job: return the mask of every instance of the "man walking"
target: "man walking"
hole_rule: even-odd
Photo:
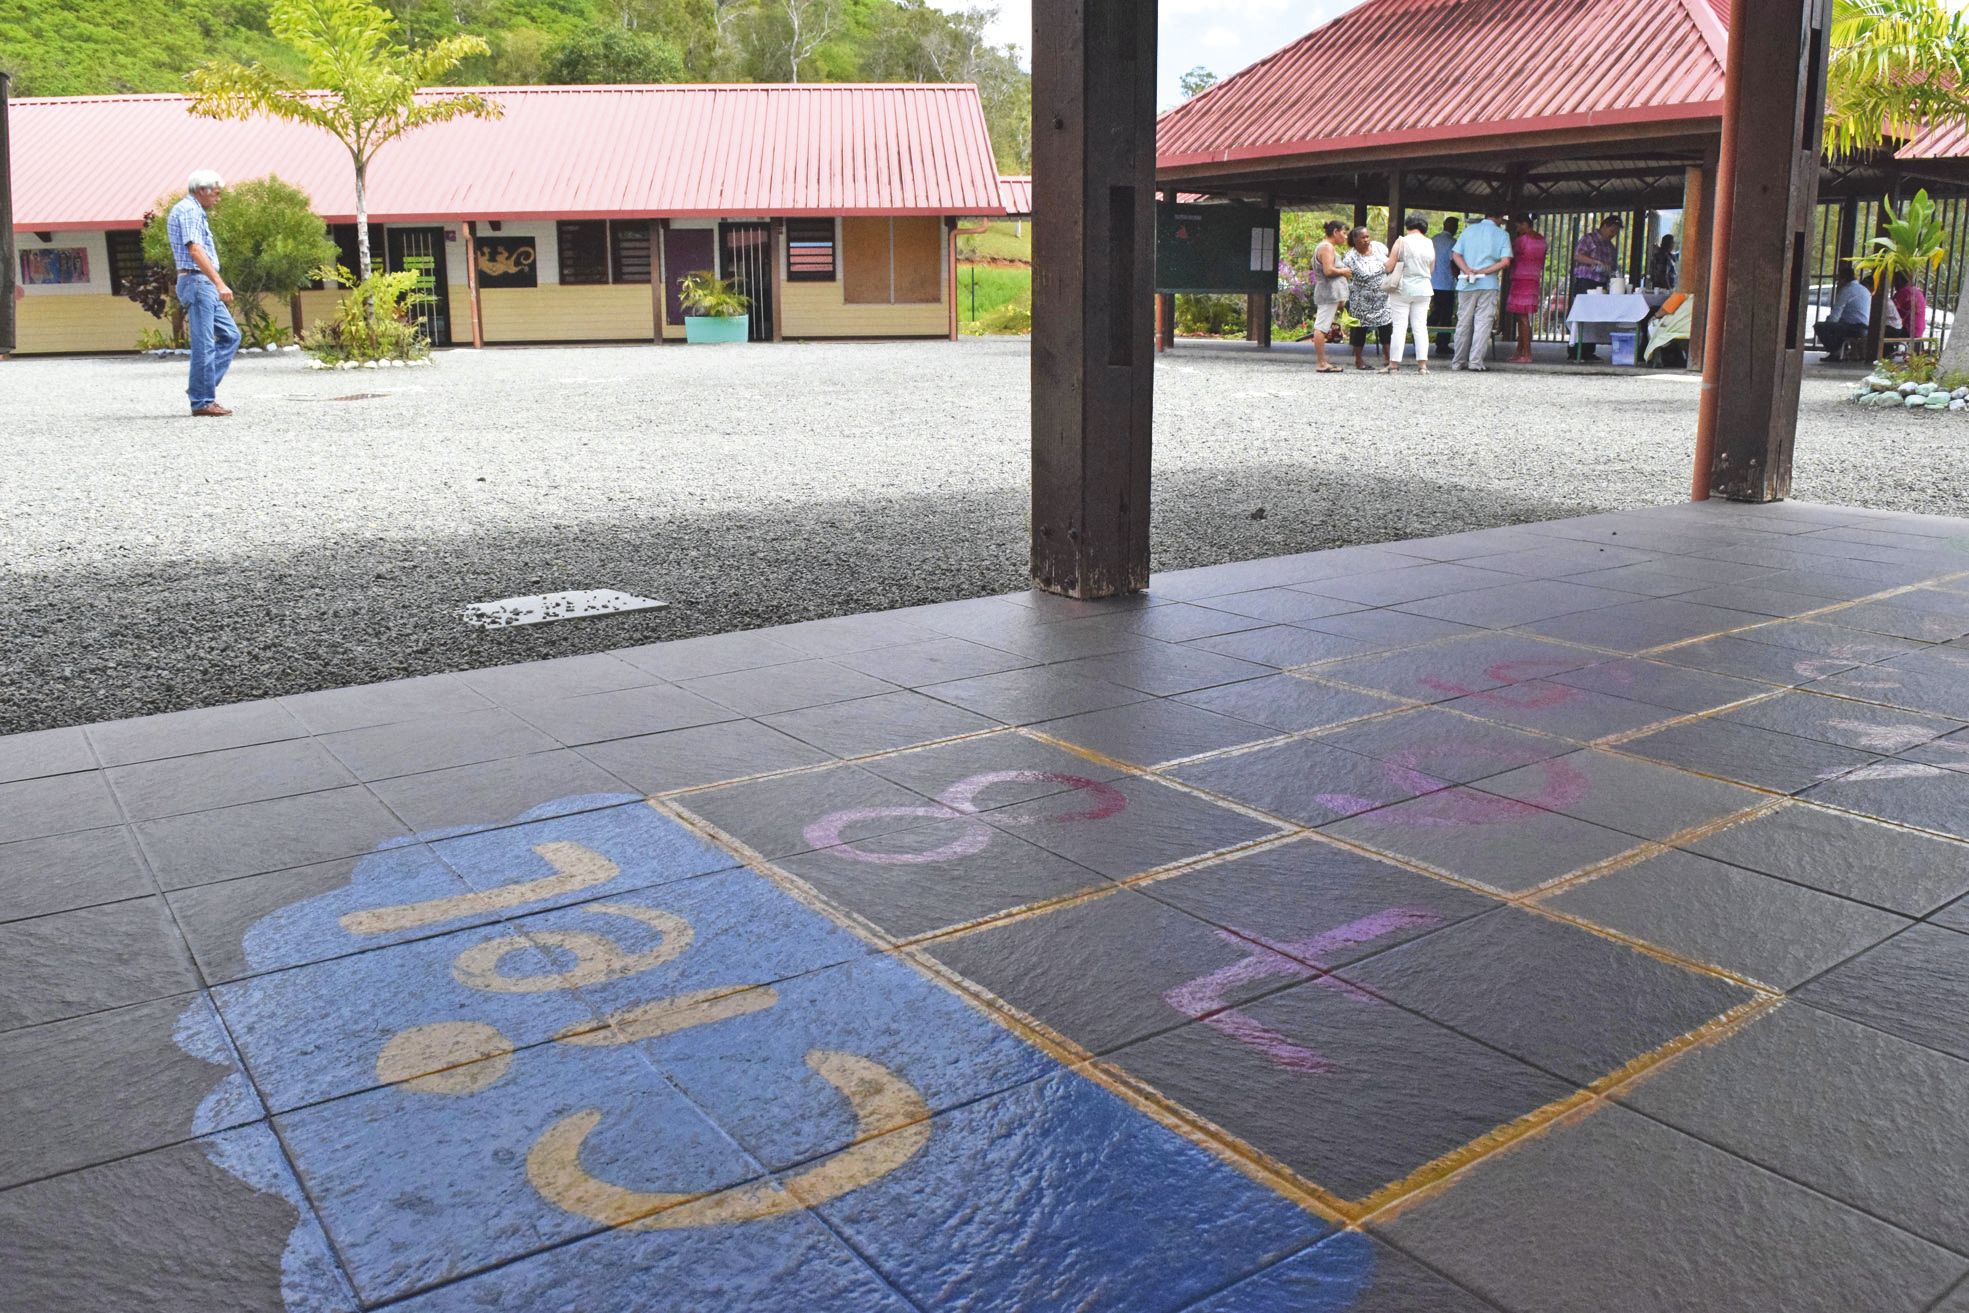
[[[1453,327],[1456,321],[1456,298],[1457,274],[1452,253],[1461,223],[1457,216],[1446,217],[1441,228],[1432,239],[1437,251],[1432,277],[1432,297],[1428,323],[1440,328],[1435,337],[1435,355],[1445,358],[1451,354]]]
[[[1592,291],[1604,291],[1617,269],[1617,251],[1614,243],[1623,225],[1619,216],[1607,215],[1597,228],[1584,234],[1575,245],[1569,310],[1578,297]],[[1597,360],[1597,345],[1591,342],[1582,342],[1568,349],[1570,357],[1576,360]]]
[[[220,200],[223,182],[218,173],[202,169],[190,174],[186,196],[169,211],[167,227],[177,273],[176,296],[185,313],[190,352],[190,375],[188,393],[193,417],[223,417],[234,413],[217,402],[216,393],[236,353],[241,336],[228,308],[235,295],[220,275],[218,255],[206,213]]]
[[[1457,315],[1452,370],[1486,371],[1484,359],[1494,329],[1500,294],[1500,273],[1512,262],[1511,240],[1497,221],[1503,217],[1501,211],[1487,211],[1484,218],[1465,229],[1453,246],[1453,259],[1459,272]]]

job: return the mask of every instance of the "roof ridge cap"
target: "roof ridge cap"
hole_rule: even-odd
[[[1727,70],[1728,28],[1708,0],[1680,0],[1682,7],[1704,39],[1720,68]]]

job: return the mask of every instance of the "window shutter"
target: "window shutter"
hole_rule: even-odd
[[[609,265],[607,224],[603,221],[560,221],[557,226],[560,282],[565,285],[583,285],[606,284],[609,280]]]
[[[796,219],[787,221],[786,232],[788,268],[787,280],[797,282],[833,282],[836,278],[836,261],[834,223],[832,219]]]
[[[610,221],[609,228],[611,240],[614,282],[648,284],[651,280],[652,254],[650,221]]]

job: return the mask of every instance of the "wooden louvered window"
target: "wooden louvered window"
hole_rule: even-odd
[[[608,284],[610,271],[607,224],[603,221],[560,221],[557,226],[560,282],[564,285]]]
[[[651,280],[652,254],[650,220],[609,221],[610,247],[614,282],[620,284],[648,284]]]
[[[794,219],[786,223],[787,280],[795,282],[832,282],[836,280],[836,254],[834,221],[830,219]]]
[[[115,295],[124,295],[142,276],[145,264],[143,253],[141,231],[113,231],[105,233],[111,290]]]

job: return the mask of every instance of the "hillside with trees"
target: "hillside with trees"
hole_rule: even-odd
[[[411,43],[421,45],[461,33],[483,37],[489,53],[465,62],[451,76],[457,85],[630,82],[973,82],[979,85],[1001,167],[1007,172],[1029,172],[1031,145],[1030,83],[1013,47],[992,46],[982,35],[992,15],[987,7],[949,14],[920,0],[385,0]],[[161,0],[0,0],[0,66],[14,75],[17,96],[60,96],[185,90],[184,73],[208,59],[259,60],[286,74],[291,56],[268,32],[266,0],[210,0],[192,7]]]

